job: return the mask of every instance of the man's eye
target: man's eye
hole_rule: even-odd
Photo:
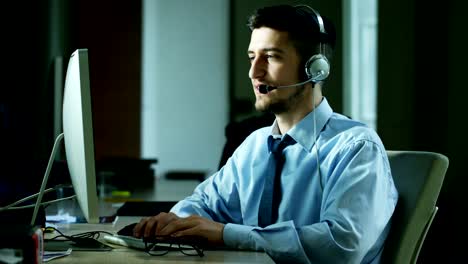
[[[279,57],[277,55],[273,54],[267,54],[265,57],[268,59],[278,59]]]

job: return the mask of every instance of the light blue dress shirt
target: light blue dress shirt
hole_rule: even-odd
[[[264,187],[264,177],[274,169],[266,165],[270,154],[267,143],[269,135],[278,133],[276,122],[270,127],[262,128],[252,133],[236,150],[223,168],[203,182],[196,188],[193,194],[175,205],[171,211],[182,217],[194,214],[203,216],[218,222],[226,223],[223,233],[224,242],[227,246],[240,249],[264,250],[278,263],[379,263],[383,245],[390,227],[390,219],[394,211],[398,196],[392,177],[388,159],[383,145],[377,134],[365,125],[333,112],[325,97],[317,108],[287,132],[297,143],[284,149],[286,159],[281,178],[282,197],[279,207],[279,217],[276,223],[264,228],[258,227],[259,204]],[[314,125],[316,125],[316,142],[314,138]]]

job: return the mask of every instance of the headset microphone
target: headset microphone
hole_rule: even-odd
[[[265,94],[269,93],[269,92],[279,88],[283,88],[299,86],[304,84],[310,81],[308,79],[308,81],[296,84],[284,86],[275,86],[263,85],[259,85],[259,87],[258,88],[260,93]]]
[[[311,78],[303,82],[295,84],[282,86],[275,86],[263,85],[259,85],[258,89],[260,93],[265,94],[269,93],[269,92],[279,88],[283,88],[294,87],[298,86],[303,85],[309,82],[316,82],[313,80],[319,79],[323,74],[322,72],[318,72],[314,77],[315,78]]]
[[[277,87],[265,85],[259,85],[258,89],[260,93],[265,94],[266,94],[271,91],[277,89]]]

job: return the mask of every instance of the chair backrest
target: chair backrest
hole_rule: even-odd
[[[433,219],[438,209],[436,204],[449,163],[448,158],[442,154],[430,152],[410,151],[387,151],[394,180],[397,189],[399,193],[399,198],[396,209],[392,218],[391,229],[384,248],[382,259],[383,263],[416,263],[420,250]]]

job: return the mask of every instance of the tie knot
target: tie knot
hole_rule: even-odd
[[[296,143],[294,139],[290,136],[287,133],[282,139],[280,138],[273,138],[271,135],[270,142],[270,151],[276,155],[281,155],[282,152],[287,146],[292,145]]]

